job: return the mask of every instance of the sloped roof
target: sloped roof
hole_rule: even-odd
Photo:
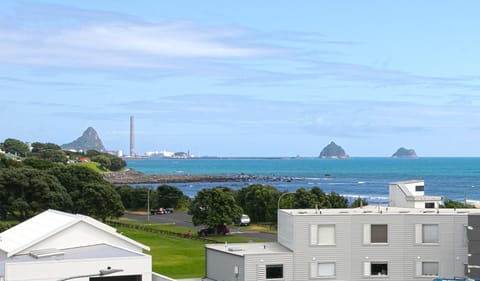
[[[0,234],[0,250],[6,252],[9,257],[24,250],[29,247],[34,245],[67,228],[80,222],[84,222],[94,227],[109,233],[134,245],[146,250],[151,250],[148,246],[142,244],[135,241],[116,232],[116,229],[111,227],[92,218],[84,215],[66,213],[59,211],[50,209],[5,231]]]

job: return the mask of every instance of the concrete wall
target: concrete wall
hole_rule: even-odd
[[[241,256],[231,254],[222,252],[215,250],[206,248],[206,276],[211,279],[216,280],[233,280],[237,281],[252,280],[254,279],[245,279],[244,273],[245,269],[244,258]],[[234,273],[236,273],[235,267],[239,268],[238,269],[238,275]]]
[[[293,223],[294,223],[294,219],[293,215],[287,213],[279,210],[278,213],[278,220],[277,239],[280,244],[287,248],[292,249],[294,241],[295,241]]]
[[[46,281],[59,280],[65,278],[98,273],[102,269],[109,267],[117,269],[123,269],[123,272],[115,273],[107,276],[134,275],[142,275],[142,281],[151,281],[152,277],[151,268],[152,266],[150,256],[143,256],[124,258],[110,258],[106,259],[70,260],[44,261],[10,263],[6,263],[5,268],[5,281]],[[89,277],[76,278],[77,281],[89,281]]]
[[[422,277],[417,275],[417,265],[423,261],[438,261],[440,266],[439,277],[464,276],[464,265],[467,261],[467,246],[464,226],[467,222],[467,215],[451,214],[447,215],[439,214],[381,214],[368,214],[300,215],[294,216],[293,230],[295,239],[293,243],[295,275],[295,280],[310,280],[310,263],[315,262],[334,262],[336,266],[336,280],[369,280],[373,278],[364,276],[364,263],[373,261],[388,262],[388,280],[396,280],[401,281],[434,279],[429,277]],[[310,245],[310,228],[311,224],[334,224],[336,228],[336,245],[321,246]],[[364,244],[364,228],[365,224],[388,224],[388,244]],[[426,245],[416,243],[416,224],[439,224],[439,243]]]

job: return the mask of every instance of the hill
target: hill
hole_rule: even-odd
[[[95,150],[101,152],[106,151],[102,141],[93,127],[88,127],[84,132],[81,137],[78,138],[72,142],[62,145],[61,148],[65,150],[71,150],[82,151]]]
[[[332,142],[325,147],[321,152],[319,156],[319,158],[328,159],[344,159],[349,158],[349,156],[344,150],[341,146],[339,146],[332,141]]]

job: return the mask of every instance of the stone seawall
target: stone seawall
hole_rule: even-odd
[[[169,183],[192,182],[217,182],[240,181],[248,181],[252,179],[252,176],[242,175],[230,175],[226,176],[220,175],[148,175],[131,169],[125,171],[117,172],[113,172],[103,173],[103,177],[108,181],[113,184],[131,184],[154,183]]]
[[[291,181],[291,178],[283,177],[277,177],[261,176],[240,174],[234,175],[149,175],[130,169],[118,172],[111,172],[103,173],[104,179],[113,184],[134,184],[157,183],[173,183],[196,182],[243,182],[266,181]]]

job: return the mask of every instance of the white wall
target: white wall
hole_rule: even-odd
[[[142,275],[142,281],[151,281],[152,277],[151,266],[151,257],[147,255],[135,257],[99,259],[79,260],[38,261],[32,262],[5,263],[5,281],[48,281],[57,280],[69,277],[98,273],[102,269],[109,267],[117,269],[123,269],[123,272],[115,273],[107,276],[132,275]],[[88,277],[74,279],[77,281],[89,281]]]
[[[27,254],[33,250],[52,248],[61,249],[71,248],[105,243],[125,248],[137,252],[142,252],[142,249],[118,237],[90,225],[84,222],[80,222],[60,232],[21,252],[20,254]]]

